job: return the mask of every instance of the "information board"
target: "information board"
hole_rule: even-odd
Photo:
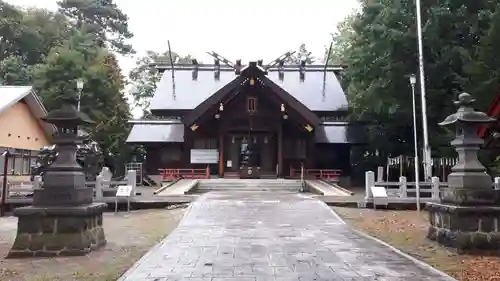
[[[217,149],[191,149],[190,154],[190,163],[193,164],[214,164],[218,163],[219,159],[219,154]]]
[[[380,198],[385,198],[387,197],[387,193],[385,187],[379,186],[372,186],[371,189],[373,196],[373,197]]]
[[[128,185],[122,185],[117,187],[116,197],[129,197],[131,196],[132,188],[133,190],[132,186]]]

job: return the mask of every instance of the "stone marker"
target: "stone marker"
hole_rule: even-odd
[[[58,157],[44,172],[44,179],[43,188],[35,190],[32,206],[14,209],[14,213],[18,218],[17,236],[7,257],[19,257],[84,255],[97,248],[106,245],[103,227],[102,212],[108,206],[103,203],[93,203],[93,188],[85,186],[85,176],[82,168],[76,161],[77,144],[81,143],[76,134],[79,125],[94,123],[86,115],[76,110],[75,105],[75,99],[61,98],[62,104],[61,108],[48,113],[42,120],[57,127],[57,134],[53,137]]]
[[[428,203],[426,208],[429,212],[430,220],[430,225],[427,237],[449,247],[456,248],[459,253],[482,253],[500,250],[500,207],[498,200],[497,192],[493,190],[491,177],[486,173],[486,169],[478,159],[478,151],[484,142],[477,134],[477,126],[496,121],[484,113],[475,111],[472,106],[474,102],[473,98],[467,93],[462,93],[455,103],[459,108],[456,113],[449,116],[438,125],[444,126],[449,125],[456,125],[457,137],[451,143],[458,153],[458,161],[448,178],[448,187],[443,192],[440,199],[441,203]]]

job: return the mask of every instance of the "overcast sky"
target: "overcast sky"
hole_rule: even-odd
[[[249,1],[217,0],[115,0],[116,4],[129,16],[129,25],[135,37],[130,41],[140,56],[146,50],[162,51],[167,49],[167,40],[170,40],[172,49],[182,55],[190,54],[202,61],[212,63],[213,59],[205,53],[209,51],[215,51],[233,61],[240,58],[244,61],[262,59],[266,62],[274,59],[287,51],[296,49],[303,42],[313,54],[322,57],[325,49],[331,40],[331,33],[335,31],[336,25],[358,5],[356,0],[344,0],[340,1],[322,0],[295,1],[291,0],[255,0]],[[47,8],[53,10],[57,9],[56,0],[6,0],[11,4],[23,6],[31,6]],[[127,71],[132,67],[134,60],[121,58],[120,62],[123,69]]]
[[[275,59],[285,52],[298,49],[301,43],[305,43],[308,49],[316,56],[322,58],[331,40],[331,33],[335,32],[337,24],[359,5],[357,0],[309,0],[305,1],[283,0],[254,0],[250,1],[222,0],[114,0],[120,9],[129,16],[129,26],[134,35],[130,42],[138,52],[136,56],[142,55],[146,50],[161,51],[167,50],[167,40],[170,40],[172,50],[182,55],[190,54],[206,63],[212,63],[214,59],[205,52],[214,51],[233,61],[240,58],[244,62],[263,59],[265,63]],[[11,4],[27,7],[31,6],[53,10],[57,9],[56,0],[5,0]],[[119,57],[120,65],[126,75],[134,66],[135,59],[131,57]],[[133,115],[138,116],[141,110],[135,109]]]

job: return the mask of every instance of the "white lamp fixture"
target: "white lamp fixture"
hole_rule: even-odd
[[[76,81],[78,92],[78,97],[77,106],[77,110],[80,111],[80,103],[82,90],[84,86],[84,81],[83,79],[79,79]]]
[[[419,169],[419,165],[420,165],[419,161],[418,152],[417,124],[416,117],[417,119],[416,112],[415,87],[416,83],[416,76],[413,74],[411,74],[409,80],[411,88],[412,96],[413,118],[414,145],[414,172],[416,192],[417,211],[420,211],[420,192]]]
[[[78,79],[76,82],[77,86],[77,88],[80,92],[83,88],[84,86],[84,80],[82,79]]]
[[[415,74],[411,74],[409,78],[410,84],[413,86],[417,85],[416,84],[416,76]]]

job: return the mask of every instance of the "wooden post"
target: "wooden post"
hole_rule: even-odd
[[[377,169],[377,173],[376,182],[382,182],[385,180],[383,179],[384,167],[382,166],[378,166]]]
[[[403,170],[404,166],[403,163],[403,155],[400,155],[399,158],[399,163],[400,177],[403,176]]]
[[[7,150],[3,153],[4,161],[3,178],[2,195],[1,199],[0,216],[3,217],[5,213],[6,202],[7,192],[7,185],[8,177],[7,179],[8,165],[8,159],[10,154],[8,150]]]
[[[278,176],[282,177],[283,173],[283,135],[281,123],[278,128]]]
[[[221,179],[224,175],[224,155],[224,137],[222,133],[220,133],[219,140],[219,177],[221,177]]]
[[[407,181],[406,177],[402,176],[399,179],[399,194],[400,198],[406,198],[407,196]]]

